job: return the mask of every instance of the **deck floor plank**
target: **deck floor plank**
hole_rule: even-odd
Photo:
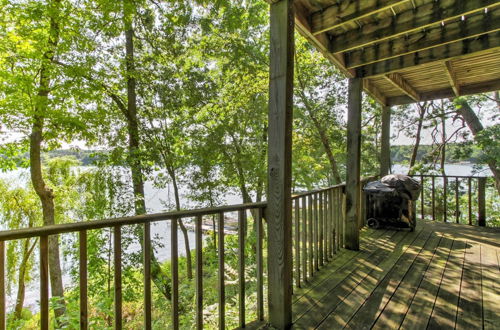
[[[343,249],[336,254],[331,262],[330,262],[318,272],[300,288],[294,288],[293,299],[294,304],[298,302],[306,294],[327,279],[334,272],[350,263],[362,254],[364,250],[356,251]],[[364,229],[361,232],[360,239],[363,246],[371,247],[376,245],[380,237],[387,232],[382,230],[378,231]]]
[[[481,260],[480,248],[481,244],[474,244],[468,241],[466,244],[466,250],[463,270],[461,287],[457,313],[456,329],[477,329],[482,328],[482,301],[481,278],[481,268],[480,264]]]
[[[491,329],[498,329],[500,322],[500,278],[500,273],[497,252],[493,246],[489,245],[481,245],[482,286],[483,300],[483,307],[484,329],[488,330]]]
[[[407,329],[474,328],[496,329],[500,323],[500,263],[500,230],[426,221],[419,224],[415,233],[401,231],[364,229],[362,237],[360,251],[349,251],[341,249],[334,259],[327,264],[300,290],[293,307],[294,329],[368,329],[372,328],[389,329],[396,328]]]
[[[386,328],[388,326],[392,328],[399,328],[407,313],[410,305],[414,298],[416,293],[422,282],[424,277],[422,275],[428,271],[431,265],[432,260],[436,260],[437,256],[436,255],[439,246],[443,244],[443,237],[438,235],[433,234],[432,238],[419,255],[406,274],[398,287],[380,315],[373,328],[378,330]]]
[[[379,241],[374,243],[373,248],[366,248],[360,253],[358,258],[352,260],[346,265],[337,271],[331,274],[325,281],[321,282],[318,286],[322,290],[312,290],[306,295],[307,299],[300,300],[291,307],[294,311],[294,328],[299,329],[301,324],[309,324],[315,320],[320,313],[324,317],[327,312],[317,307],[323,304],[322,299],[326,293],[338,286],[343,284],[349,286],[353,285],[354,281],[358,280],[360,275],[352,276],[352,273],[359,269],[363,265],[372,261],[372,259],[377,257],[378,250],[384,247],[391,242],[391,238],[399,234],[392,231],[388,231],[384,235],[380,237]],[[307,313],[313,309],[315,313]],[[306,318],[306,320],[301,320],[302,316]],[[350,283],[343,283],[347,281]]]
[[[354,288],[369,275],[370,271],[385,259],[396,245],[406,236],[404,232],[397,232],[384,243],[374,250],[371,256],[357,265],[347,277],[341,273],[331,277],[332,281],[327,282],[323,287],[323,291],[322,296],[317,298],[316,304],[311,308],[314,308],[314,313],[305,313],[294,325],[295,329],[307,328],[308,324],[321,322],[329,313],[349,295]]]
[[[412,301],[401,326],[401,329],[407,330],[412,329],[416,330],[426,328],[443,276],[446,264],[447,264],[453,243],[453,239],[449,237],[443,237],[440,245],[435,256],[434,257],[428,270],[425,274],[423,279]]]
[[[441,328],[454,328],[456,320],[457,307],[459,296],[465,250],[465,241],[459,240],[455,240],[452,249],[437,296],[428,324],[428,328],[436,329]]]
[[[411,249],[415,248],[413,244],[419,238],[423,240],[422,236],[426,234],[421,229],[418,235],[406,235],[404,239],[395,246],[393,251],[377,268],[373,268],[365,279],[360,283],[355,288],[342,302],[335,307],[324,321],[319,325],[318,329],[327,329],[344,327],[350,319],[363,304],[376,287],[379,282],[394,266],[405,253]]]
[[[402,279],[418,256],[424,249],[424,247],[432,236],[431,231],[425,230],[425,240],[421,241],[414,245],[414,249],[410,250],[394,268],[381,280],[376,288],[348,322],[345,328],[352,329],[369,329],[375,322],[394,292],[396,290]]]

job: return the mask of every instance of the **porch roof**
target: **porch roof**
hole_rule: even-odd
[[[295,24],[298,31],[307,39],[348,77],[363,77],[363,90],[383,105],[396,105],[491,91],[500,89],[500,0],[295,0]]]

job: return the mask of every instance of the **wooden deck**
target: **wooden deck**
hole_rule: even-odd
[[[417,226],[416,232],[363,229],[360,252],[342,250],[310,280],[308,284],[294,292],[293,316],[293,329],[371,329],[449,329],[454,328],[477,329],[500,329],[500,323],[500,230],[442,223],[426,222]]]

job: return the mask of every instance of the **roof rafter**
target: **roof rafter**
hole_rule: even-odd
[[[400,36],[439,24],[443,21],[451,20],[466,15],[483,10],[486,8],[492,9],[500,4],[497,0],[443,0],[439,1],[433,1],[409,10],[402,12],[397,15],[371,24],[367,24],[360,29],[351,30],[333,38],[330,44],[330,51],[334,53],[343,52],[366,46],[392,38]]]
[[[385,78],[404,93],[406,94],[415,101],[420,101],[421,97],[419,93],[398,73],[392,73],[385,75]]]
[[[387,98],[367,79],[363,79],[363,89],[375,100],[382,105],[387,105]]]
[[[328,51],[328,47],[329,41],[326,35],[313,36],[311,32],[311,28],[306,17],[303,13],[307,10],[296,3],[295,6],[296,11],[295,16],[295,26],[299,33],[318,49],[326,58],[340,69],[346,76],[351,77],[355,77],[355,71],[347,69],[345,65],[344,58],[344,54],[333,54]],[[267,0],[268,2],[273,0]]]
[[[481,12],[464,19],[458,19],[448,24],[435,26],[428,30],[418,32],[408,36],[403,36],[393,40],[387,40],[372,46],[359,50],[354,50],[346,55],[346,64],[348,68],[352,68],[380,61],[385,59],[397,57],[454,42],[469,38],[476,37],[483,34],[498,31],[500,30],[500,7],[497,7],[485,13]]]
[[[453,58],[461,58],[473,53],[479,53],[497,48],[500,54],[500,31],[491,33],[485,34],[478,37],[465,39],[459,42],[443,45],[418,52],[362,66],[356,69],[358,77],[365,77],[383,74],[422,64],[439,61],[444,61]]]
[[[316,35],[336,28],[347,23],[356,21],[363,18],[391,8],[403,3],[410,2],[410,0],[382,0],[376,1],[359,0],[355,1],[343,1],[337,4],[333,5],[311,15],[312,29],[313,34]]]
[[[500,90],[500,80],[496,79],[498,80],[493,80],[484,82],[461,86],[461,95],[469,95],[488,92],[494,90]],[[453,98],[456,96],[454,92],[451,88],[446,89],[424,93],[421,94],[421,101],[425,101],[429,100],[438,99]],[[387,105],[391,106],[398,105],[414,103],[415,101],[411,98],[407,96],[399,96],[395,97],[391,97],[387,98]]]
[[[456,97],[460,96],[460,86],[458,83],[455,70],[453,68],[452,62],[450,61],[445,61],[445,70],[448,76],[449,81],[454,93]]]

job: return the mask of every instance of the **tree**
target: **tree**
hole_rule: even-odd
[[[29,228],[40,225],[42,217],[38,197],[33,190],[29,188],[19,187],[9,188],[14,184],[2,180],[0,183],[0,218],[5,227],[10,229]],[[14,310],[14,319],[20,319],[25,300],[26,284],[31,278],[30,274],[33,267],[32,255],[38,241],[38,239],[33,239],[17,240],[13,241],[8,244],[7,255],[8,262],[7,267],[7,271],[9,283],[17,283],[17,292]]]
[[[500,125],[497,124],[485,129],[483,125],[469,103],[467,98],[460,97],[455,99],[454,102],[458,115],[461,116],[466,123],[479,145],[485,154],[487,163],[494,176],[496,189],[500,194],[500,170],[498,166],[500,162],[499,156],[500,152],[499,140],[500,132]]]
[[[301,124],[319,140],[326,155],[330,166],[332,181],[336,184],[343,182],[337,158],[338,154],[342,153],[342,141],[340,129],[343,124],[341,120],[341,107],[345,102],[346,88],[345,81],[339,72],[301,37],[297,43],[297,52],[295,68],[297,81],[295,90],[297,102],[295,106],[299,120],[297,124]]]

